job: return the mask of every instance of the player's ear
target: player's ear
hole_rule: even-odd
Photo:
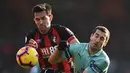
[[[104,48],[107,44],[107,41],[105,41],[103,46]]]
[[[53,17],[52,13],[50,16],[49,14],[50,20],[51,22],[53,18]]]
[[[106,45],[106,43],[104,43],[103,47],[107,46]]]
[[[33,16],[33,20],[36,21],[34,17]]]
[[[32,19],[35,21],[35,18]]]
[[[90,40],[92,40],[93,33],[92,35],[91,33]]]

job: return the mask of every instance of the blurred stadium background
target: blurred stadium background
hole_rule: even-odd
[[[107,27],[110,30],[111,34],[110,40],[106,48],[104,49],[108,54],[111,60],[111,64],[108,73],[130,73],[130,56],[129,58],[130,50],[130,42],[129,44],[130,38],[130,27],[129,29],[130,23],[130,0],[1,0],[0,5],[0,26],[1,24],[0,31],[1,31],[0,38],[0,73],[29,73],[29,70],[19,67],[15,59],[15,55],[19,48],[21,48],[24,44],[24,35],[33,27],[33,22],[31,10],[34,5],[37,4],[46,2],[52,5],[54,18],[52,23],[65,25],[66,26],[70,28],[81,42],[88,42],[91,31],[98,25],[103,25]]]

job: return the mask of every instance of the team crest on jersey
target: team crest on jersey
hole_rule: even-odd
[[[53,36],[52,39],[53,42],[56,43],[56,36]]]

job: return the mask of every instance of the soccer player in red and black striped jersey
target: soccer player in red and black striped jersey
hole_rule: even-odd
[[[78,39],[75,36],[71,30],[70,30],[66,27],[61,25],[57,25],[51,24],[52,18],[53,20],[52,10],[51,6],[49,4],[45,3],[43,4],[39,4],[33,7],[32,12],[33,12],[33,16],[36,27],[32,31],[27,34],[25,40],[26,38],[26,45],[31,46],[35,48],[36,48],[37,51],[39,55],[39,60],[40,72],[43,73],[72,73],[71,70],[71,68],[68,60],[64,60],[63,62],[57,64],[53,64],[53,65],[48,62],[48,59],[50,56],[55,50],[57,46],[60,42],[60,41],[64,40],[69,42],[69,44],[79,43]],[[33,73],[35,73],[34,71]]]

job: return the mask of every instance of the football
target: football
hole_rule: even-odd
[[[20,48],[16,54],[16,60],[18,64],[19,65],[24,68],[31,68],[37,64],[38,62],[38,54],[36,50],[32,47],[27,46],[23,46],[25,47]]]

